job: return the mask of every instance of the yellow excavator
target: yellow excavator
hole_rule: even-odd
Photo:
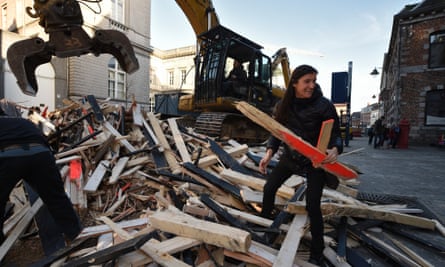
[[[193,95],[184,95],[179,98],[178,105],[178,110],[197,114],[194,126],[196,131],[211,136],[223,138],[231,138],[248,142],[260,142],[266,140],[269,133],[240,114],[233,105],[237,101],[246,101],[267,113],[271,113],[276,103],[283,94],[282,90],[272,88],[272,72],[278,65],[282,66],[285,83],[289,81],[289,64],[286,49],[281,49],[271,58],[262,52],[262,46],[221,25],[215,11],[212,1],[196,0],[175,0],[188,19],[197,37],[197,53],[195,59],[195,90]],[[227,74],[235,60],[239,62],[246,73],[246,79],[234,82],[229,80]]]

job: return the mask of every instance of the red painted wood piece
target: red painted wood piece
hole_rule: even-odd
[[[302,139],[302,138],[290,132],[279,130],[283,138],[282,140],[292,148],[312,161],[314,166],[319,166],[328,172],[340,178],[345,179],[353,179],[358,177],[358,174],[353,170],[339,162],[324,164],[320,163],[326,158],[326,154],[322,152],[318,149]]]

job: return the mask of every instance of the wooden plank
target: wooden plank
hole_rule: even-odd
[[[159,140],[159,144],[164,148],[163,152],[166,160],[173,173],[177,174],[181,172],[181,168],[176,159],[176,157],[167,140],[157,119],[154,115],[153,113],[149,113],[148,116],[149,120],[154,132]]]
[[[412,259],[421,266],[424,267],[432,267],[435,266],[422,257],[417,253],[405,245],[401,242],[387,235],[388,238],[400,249],[405,253]]]
[[[161,253],[152,245],[157,243],[156,241],[152,242],[149,241],[143,245],[140,249],[149,256],[156,262],[163,266],[167,266],[190,267],[190,265],[186,264],[167,253]],[[106,217],[101,217],[101,220],[105,222],[117,234],[123,239],[128,240],[133,238],[129,233],[122,229],[116,224]]]
[[[293,265],[294,259],[296,255],[299,243],[304,234],[304,229],[308,219],[306,215],[295,215],[293,219],[284,241],[281,245],[281,248],[273,265],[277,267],[288,267],[286,266],[292,267]]]
[[[210,144],[210,149],[220,158],[224,165],[233,170],[247,175],[253,175],[254,173],[247,169],[236,161],[236,160],[223,149],[222,149],[220,145],[214,141],[210,139],[207,140]]]
[[[0,262],[1,262],[9,250],[13,245],[18,238],[25,230],[33,218],[34,216],[40,209],[43,205],[43,202],[39,197],[34,203],[30,209],[28,211],[22,218],[0,246]]]
[[[209,155],[199,160],[198,165],[199,167],[204,169],[218,162],[219,159],[218,156],[214,155]],[[230,148],[226,150],[227,153],[233,157],[237,157],[238,156],[244,154],[248,151],[248,145],[244,144],[244,145],[237,147]]]
[[[261,204],[263,199],[263,193],[258,191],[248,190],[241,190],[241,196],[244,202],[247,203],[257,203]],[[275,199],[275,205],[279,205],[284,206],[287,202],[286,200],[278,196]]]
[[[161,212],[157,212],[150,216],[149,219],[152,226],[166,232],[171,233],[185,237],[194,238],[203,242],[206,243],[236,251],[243,252],[247,252],[250,245],[251,239],[250,235],[248,232],[232,227],[211,222],[200,220],[186,214],[178,212],[163,211]]]
[[[97,225],[95,226],[87,227],[83,229],[78,238],[91,237],[99,236],[100,235],[105,233],[112,232],[112,229],[107,225]],[[136,228],[140,228],[147,227],[148,223],[148,218],[139,218],[137,219],[129,220],[117,223],[118,227],[119,227],[126,230],[130,230]]]
[[[78,155],[73,155],[75,156],[70,156],[65,158],[61,158],[56,160],[56,164],[59,165],[67,163],[73,160],[74,160],[82,159],[82,157]]]
[[[363,235],[364,235],[371,240],[377,244],[390,255],[399,262],[402,266],[419,267],[421,266],[415,262],[412,260],[404,254],[400,252],[396,249],[390,245],[371,234],[365,231],[363,231]]]
[[[98,251],[94,253],[89,254],[86,256],[76,259],[74,259],[64,264],[64,266],[69,267],[79,267],[95,265],[105,263],[120,256],[121,255],[135,250],[140,248],[143,244],[147,242],[150,237],[151,239],[154,234],[150,233],[133,238],[129,239],[123,242]]]
[[[174,141],[175,139],[175,144],[180,156],[181,156],[183,162],[191,162],[191,158],[189,154],[183,139],[181,133],[178,128],[175,117],[167,119]]]
[[[138,165],[143,165],[149,162],[150,162],[150,158],[147,156],[143,156],[141,157],[137,157],[139,158],[132,159],[127,162],[127,167],[132,167]]]
[[[195,166],[194,164],[190,163],[184,163],[183,166],[188,170],[203,178],[207,181],[213,185],[217,186],[218,188],[222,189],[226,192],[231,194],[236,197],[236,198],[241,200],[241,198],[240,191],[238,187],[232,184],[231,184],[224,180],[210,173]]]
[[[104,121],[102,124],[106,130],[107,129],[112,135],[114,135],[121,144],[130,152],[135,152],[136,150],[136,148],[128,142],[129,141],[124,138],[120,138],[123,136],[107,121]]]
[[[89,178],[86,185],[84,186],[83,190],[87,192],[96,192],[101,182],[105,175],[110,164],[110,161],[106,160],[102,160],[98,165],[92,174]]]
[[[421,217],[389,211],[382,210],[378,210],[371,207],[367,207],[342,204],[330,203],[322,203],[321,208],[323,215],[325,216],[329,215],[334,216],[347,216],[370,219],[394,222],[402,224],[409,225],[425,229],[434,230],[435,228],[435,223],[433,220]],[[289,202],[287,206],[286,210],[291,213],[300,214],[305,213],[305,208],[303,211],[303,204],[298,202]]]
[[[266,181],[263,179],[258,178],[240,173],[232,170],[226,169],[225,169],[220,173],[221,177],[222,177],[226,179],[235,184],[240,184],[245,185],[251,187],[251,188],[262,192],[263,190],[264,185]],[[294,189],[290,188],[286,186],[282,185],[277,191],[277,195],[286,199],[290,199],[294,194],[295,193]]]
[[[109,179],[109,183],[111,184],[115,184],[118,180],[120,175],[126,166],[127,162],[129,161],[129,157],[121,157],[117,162],[113,168],[112,171],[112,173]]]
[[[329,144],[334,121],[335,120],[331,119],[329,120],[323,121],[320,131],[319,137],[318,140],[317,145],[316,147],[321,151],[325,153],[327,149]]]

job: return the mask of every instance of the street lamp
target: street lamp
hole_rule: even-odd
[[[375,76],[380,74],[377,69],[377,67],[375,67],[370,74],[370,75]]]

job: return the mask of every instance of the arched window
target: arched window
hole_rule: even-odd
[[[429,53],[430,51],[429,60],[429,66],[430,68],[434,68],[445,67],[445,31],[437,31],[439,32],[435,32],[430,35],[430,46]]]
[[[114,99],[118,99],[125,100],[126,98],[126,74],[122,68],[119,65],[116,59],[115,58],[111,58],[108,64],[108,96]]]

